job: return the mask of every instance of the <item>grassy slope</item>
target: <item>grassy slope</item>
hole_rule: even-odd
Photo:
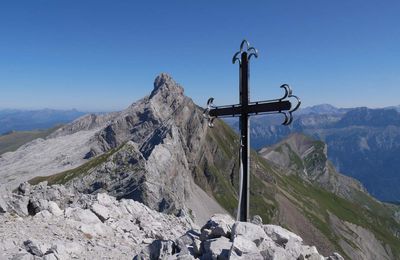
[[[44,130],[22,131],[13,132],[3,135],[0,136],[0,154],[16,150],[23,145],[35,139],[40,138],[44,138],[46,137],[56,130],[60,127],[60,125],[49,129]]]
[[[278,184],[282,189],[289,190],[294,196],[290,199],[296,198],[293,202],[301,208],[306,217],[310,219],[317,227],[331,242],[337,246],[337,238],[329,225],[329,221],[328,212],[332,213],[340,219],[363,227],[373,232],[377,239],[390,245],[397,258],[400,254],[400,240],[394,237],[390,230],[395,229],[399,230],[400,226],[389,214],[390,210],[384,206],[364,197],[367,200],[365,204],[360,204],[352,203],[320,188],[316,187],[305,182],[295,175],[289,176],[283,176],[278,178]],[[366,208],[365,205],[371,205],[375,203],[375,208],[372,210]]]
[[[220,205],[223,205],[223,207],[233,214],[235,211],[238,203],[237,194],[238,181],[234,182],[231,178],[230,174],[237,172],[238,158],[235,148],[238,143],[237,137],[235,133],[229,131],[230,127],[218,121],[215,123],[215,131],[208,131],[206,138],[206,143],[216,145],[218,151],[213,159],[213,161],[209,160],[202,162],[195,169],[195,180],[198,185],[213,195]],[[235,165],[232,170],[229,164],[232,161]],[[217,133],[221,131],[226,134],[222,135]]]
[[[39,176],[29,180],[29,184],[35,185],[39,183],[47,180],[49,185],[58,184],[64,184],[71,180],[75,178],[84,176],[90,172],[94,168],[107,161],[107,159],[124,146],[122,145],[118,148],[112,149],[106,153],[93,158],[86,163],[76,168],[58,173],[50,176]]]

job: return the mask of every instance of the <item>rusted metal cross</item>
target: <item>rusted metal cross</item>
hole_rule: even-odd
[[[253,57],[258,58],[258,52],[254,47],[250,47],[249,41],[243,40],[240,46],[240,51],[236,52],[232,60],[233,63],[239,62],[240,67],[239,88],[240,104],[221,106],[213,106],[213,98],[210,98],[207,103],[207,107],[204,111],[204,115],[208,120],[208,124],[211,128],[215,118],[232,117],[239,117],[240,135],[240,151],[239,155],[240,169],[240,187],[239,202],[237,220],[242,221],[249,221],[249,192],[250,184],[249,180],[250,170],[250,146],[249,123],[249,116],[254,115],[280,113],[284,115],[285,119],[282,125],[288,125],[293,121],[292,113],[299,108],[301,101],[297,96],[292,95],[292,91],[287,84],[281,86],[285,92],[284,96],[278,99],[254,102],[250,102],[249,87],[249,60]],[[298,103],[293,107],[291,102],[287,99],[294,98]]]

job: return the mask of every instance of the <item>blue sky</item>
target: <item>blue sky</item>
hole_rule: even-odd
[[[246,37],[259,51],[259,58],[251,62],[251,96],[253,101],[275,98],[281,95],[279,87],[282,83],[289,83],[296,94],[302,98],[304,106],[327,103],[342,107],[366,106],[375,107],[400,104],[400,1],[343,0],[339,1],[310,0],[250,1],[78,1],[25,1],[1,1],[0,6],[0,108],[75,108],[87,111],[106,111],[123,109],[131,103],[151,92],[154,78],[159,72],[169,72],[185,89],[185,93],[200,105],[204,105],[209,96],[213,96],[217,105],[234,103],[238,102],[238,64],[231,65],[232,55],[238,50],[241,40]]]

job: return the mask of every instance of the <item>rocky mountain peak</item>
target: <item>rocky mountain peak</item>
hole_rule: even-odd
[[[154,85],[154,89],[158,89],[161,86],[167,83],[174,85],[175,83],[175,82],[169,74],[165,73],[161,73],[155,78]]]
[[[341,174],[336,171],[332,163],[328,160],[327,151],[327,145],[321,141],[312,139],[311,137],[298,133],[294,133],[289,136],[276,145],[269,147],[265,147],[259,151],[260,155],[269,161],[287,170],[287,174],[295,174],[303,179],[316,184],[333,193],[346,199],[352,200],[352,192],[365,191],[364,187],[358,181]]]
[[[150,97],[154,96],[158,93],[170,94],[174,94],[183,95],[184,91],[184,89],[177,83],[175,81],[169,74],[165,73],[160,73],[155,79],[154,84],[154,88],[152,92]]]
[[[191,165],[196,165],[195,161],[198,157],[195,147],[199,147],[205,137],[205,132],[202,111],[194,104],[192,100],[183,94],[183,88],[173,80],[170,75],[163,73],[156,77],[151,95],[139,100],[106,121],[101,119],[101,127],[97,128],[85,145],[87,152],[81,156],[84,160],[91,159],[86,165],[92,170],[84,175],[78,168],[76,173],[80,178],[71,179],[67,184],[72,186],[85,193],[97,193],[103,191],[115,196],[119,199],[124,198],[134,199],[143,203],[156,210],[169,213],[179,214],[189,199],[194,186],[191,177],[192,170]],[[98,125],[99,118],[104,118],[104,114],[98,117],[87,116],[86,120],[76,121],[69,126],[72,129],[92,129],[91,125]]]
[[[281,152],[284,146],[290,148],[290,152],[295,154],[301,158],[303,158],[307,156],[314,151],[317,150],[325,159],[326,162],[327,152],[327,148],[326,144],[321,141],[314,140],[310,137],[300,133],[293,133],[283,140],[275,145],[271,147],[266,147],[262,148],[259,152],[260,154],[265,155],[269,154],[274,151],[275,152]]]

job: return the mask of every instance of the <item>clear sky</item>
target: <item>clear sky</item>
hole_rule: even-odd
[[[253,101],[275,98],[282,94],[278,87],[283,83],[291,84],[295,94],[302,98],[304,106],[327,103],[342,107],[366,106],[375,107],[400,104],[400,1],[344,0],[209,1],[137,1],[31,0],[0,1],[0,108],[75,108],[87,111],[105,111],[122,109],[138,99],[150,93],[155,76],[161,72],[169,72],[185,89],[185,93],[200,105],[204,105],[209,96],[213,96],[217,105],[234,103],[238,102],[238,64],[231,65],[232,55],[238,50],[241,40],[246,37],[259,51],[259,58],[251,62],[251,96]]]

